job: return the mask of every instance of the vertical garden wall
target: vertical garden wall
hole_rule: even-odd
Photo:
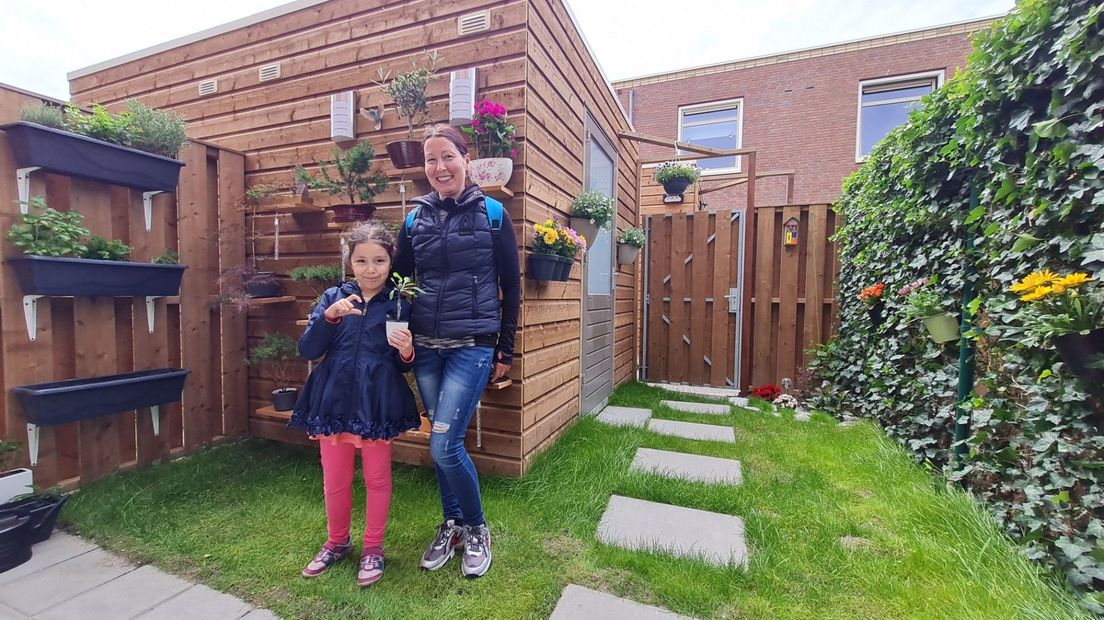
[[[1104,614],[1104,385],[1079,379],[1058,354],[1031,307],[1009,288],[1029,273],[1048,269],[1060,275],[1081,272],[1095,280],[1076,287],[1083,313],[1100,309],[1104,263],[1104,42],[1100,2],[1085,0],[1025,0],[1007,17],[977,36],[968,69],[927,98],[906,124],[886,138],[845,185],[838,207],[844,222],[836,237],[841,265],[838,287],[841,322],[837,338],[817,352],[817,372],[824,383],[816,404],[830,412],[858,414],[878,421],[921,459],[940,467],[983,500],[1012,537],[1023,542],[1030,557],[1051,561],[1061,569],[1088,609]],[[937,345],[907,312],[908,297],[897,292],[917,280],[951,313],[965,321],[968,341],[976,343],[976,373],[963,408],[971,427],[957,447],[954,433],[960,352],[959,340]],[[859,292],[883,282],[882,324],[876,327]],[[977,297],[964,307],[963,294],[966,287],[974,287]],[[1098,312],[1094,327],[1104,327]]]

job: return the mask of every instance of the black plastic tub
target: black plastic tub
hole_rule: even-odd
[[[0,572],[7,571],[28,561],[32,557],[31,541],[29,535],[31,517],[24,515],[7,515],[0,517]]]
[[[20,386],[12,389],[13,394],[19,403],[28,422],[42,426],[62,424],[94,417],[180,401],[188,369],[162,368],[118,374]]]
[[[47,171],[147,191],[175,191],[178,184],[182,161],[122,146],[61,130],[23,121],[0,126],[6,132],[13,155],[19,167],[37,166]]]
[[[32,544],[47,540],[53,532],[59,515],[69,496],[65,495],[34,495],[23,499],[13,501],[0,505],[0,518],[11,515],[24,515],[30,518],[28,534]]]
[[[181,265],[35,256],[6,259],[13,267],[23,293],[53,296],[171,296],[179,294],[183,272],[188,267]]]

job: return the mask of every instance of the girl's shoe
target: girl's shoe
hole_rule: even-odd
[[[376,553],[371,553],[363,555],[360,559],[358,573],[357,576],[357,585],[361,587],[366,587],[378,581],[382,576],[384,568],[384,555]]]
[[[352,546],[350,540],[346,539],[345,543],[338,545],[331,545],[331,543],[326,543],[319,552],[303,570],[302,575],[307,578],[315,577],[327,571],[332,565],[352,551]]]

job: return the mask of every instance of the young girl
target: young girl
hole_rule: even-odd
[[[327,290],[320,299],[299,342],[299,354],[306,359],[326,358],[311,372],[288,425],[306,429],[312,439],[318,440],[321,454],[328,540],[302,572],[304,577],[317,577],[352,550],[350,528],[355,454],[359,449],[367,492],[363,548],[357,579],[358,586],[367,586],[381,579],[384,563],[382,544],[391,496],[391,440],[404,431],[420,426],[414,397],[403,375],[412,368],[414,353],[410,331],[398,330],[386,337],[385,322],[397,305],[387,298],[394,250],[394,241],[384,225],[371,220],[354,227],[347,236],[348,260],[356,279]],[[403,317],[409,316],[409,306],[403,301]]]

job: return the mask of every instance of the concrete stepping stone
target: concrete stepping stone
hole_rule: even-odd
[[[69,620],[73,618],[131,618],[189,589],[193,584],[163,572],[152,566],[146,565],[81,594],[36,616],[43,620]]]
[[[715,565],[739,565],[747,568],[747,554],[744,525],[739,517],[613,495],[597,529],[597,538],[604,543],[633,550],[663,551],[679,557],[697,558]]]
[[[732,427],[708,424],[704,424],[658,419],[652,419],[648,424],[648,429],[659,434],[697,440],[717,441],[728,443],[735,443],[735,434]]]
[[[693,620],[688,617],[655,607],[642,604],[606,593],[595,591],[570,583],[565,588],[549,620],[599,620],[620,619],[647,620]]]
[[[650,382],[646,384],[650,387],[662,389],[671,392],[689,394],[706,397],[723,398],[738,396],[740,391],[734,388],[724,388],[657,383]]]
[[[135,620],[179,620],[183,618],[193,618],[199,620],[220,620],[230,618],[239,618],[255,609],[252,605],[225,593],[219,592],[201,584],[197,584],[180,594],[157,606],[140,616]]]
[[[727,405],[681,401],[661,400],[660,404],[675,410],[693,413],[713,415],[727,415],[731,413],[731,408]]]
[[[653,472],[667,477],[712,483],[725,483],[737,485],[742,483],[742,475],[740,462],[736,460],[644,448],[639,448],[630,467],[630,471]]]
[[[652,413],[649,409],[617,406],[607,406],[597,415],[597,420],[606,424],[617,426],[623,426],[644,427],[651,417]]]

